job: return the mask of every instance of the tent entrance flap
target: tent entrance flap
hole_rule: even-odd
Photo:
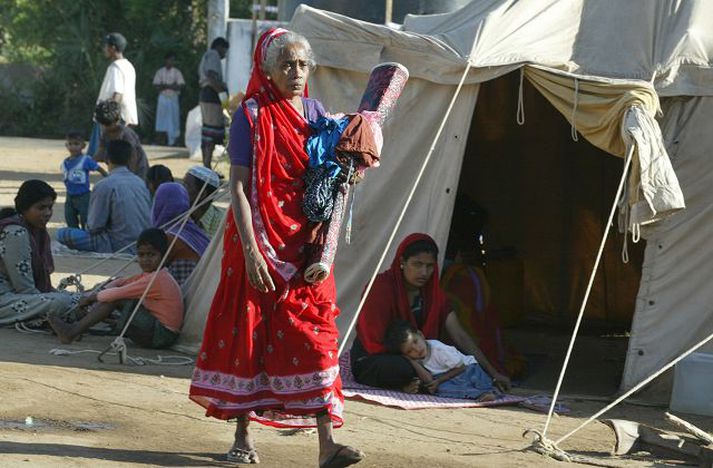
[[[620,205],[623,216],[619,224],[622,231],[629,229],[637,238],[640,226],[660,221],[685,207],[682,191],[663,142],[661,131],[654,117],[661,112],[657,93],[649,83],[633,80],[606,79],[597,77],[579,76],[539,66],[527,65],[520,71],[546,99],[570,121],[572,138],[576,140],[579,131],[595,146],[614,155],[623,157],[630,144],[635,148],[632,168],[626,190],[627,194]]]
[[[622,160],[611,156],[581,138],[576,142],[571,139],[570,124],[526,79],[524,83],[525,124],[520,127],[517,123],[519,72],[514,72],[481,85],[463,160],[458,191],[478,203],[488,215],[483,232],[488,277],[492,288],[492,296],[506,325],[516,325],[534,317],[556,325],[567,326],[576,316],[596,254],[622,168]],[[612,233],[608,239],[586,312],[585,325],[597,324],[627,330],[633,315],[643,259],[644,242],[629,246],[630,263],[621,262],[622,234]],[[458,223],[455,219],[452,224],[451,240]]]

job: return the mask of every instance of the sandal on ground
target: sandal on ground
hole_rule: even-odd
[[[323,463],[320,464],[320,468],[343,468],[358,463],[364,458],[364,454],[360,450],[347,446],[340,446],[330,458]]]
[[[226,458],[228,462],[239,464],[257,464],[260,462],[257,451],[254,449],[247,450],[238,448],[233,448],[227,453]]]

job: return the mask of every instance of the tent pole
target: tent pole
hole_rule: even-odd
[[[385,0],[385,24],[387,25],[392,22],[393,2],[393,0]]]

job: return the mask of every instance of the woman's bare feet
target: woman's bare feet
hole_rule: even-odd
[[[254,464],[260,463],[260,459],[256,450],[248,429],[249,423],[249,418],[246,416],[240,416],[238,419],[234,439],[234,443],[231,449],[228,453],[228,461],[239,463]]]
[[[405,386],[401,389],[403,392],[413,394],[418,393],[421,384],[421,380],[417,378],[413,378],[410,383]]]
[[[364,458],[364,454],[359,450],[352,447],[334,443],[330,448],[325,450],[320,453],[319,464],[319,468],[343,468],[360,462]]]
[[[59,339],[60,343],[64,344],[68,344],[72,343],[77,336],[73,334],[71,325],[66,323],[56,315],[51,314],[47,318],[49,324]]]
[[[319,468],[341,468],[349,466],[359,462],[364,458],[364,454],[357,449],[344,445],[336,443],[333,432],[333,426],[331,418],[327,410],[321,410],[316,416],[319,441]]]

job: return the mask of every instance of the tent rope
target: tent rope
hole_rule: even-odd
[[[620,222],[619,229],[624,231],[624,238],[622,244],[622,250],[621,255],[622,263],[628,264],[629,260],[628,243],[628,226],[630,225],[631,209],[627,201],[629,197],[629,187],[627,184],[622,192],[618,205],[620,214]]]
[[[620,196],[623,190],[635,147],[633,143],[630,143],[628,149],[621,178],[618,185],[612,208],[611,208],[595,261],[589,279],[587,286],[580,308],[568,348],[547,415],[546,421],[542,433],[542,438],[546,440],[547,432],[549,428],[565,374],[569,363],[574,345],[583,317],[584,313],[603,252],[609,233]]]
[[[51,334],[51,332],[47,330],[33,328],[27,325],[27,322],[15,322],[15,328],[17,332],[28,334]]]
[[[123,349],[105,354],[117,355],[121,356],[122,351],[124,354],[123,359],[138,366],[143,366],[148,364],[172,366],[180,366],[193,364],[193,359],[186,356],[171,355],[167,356],[158,355],[156,359],[130,356],[125,353],[126,349],[125,343]],[[90,349],[76,350],[70,350],[59,348],[53,348],[48,353],[54,356],[65,356],[86,353],[91,353],[98,354],[102,352]]]
[[[130,325],[149,292],[170,254],[178,239],[180,234],[190,218],[190,215],[184,217],[168,248],[164,254],[156,270],[151,277],[147,285],[120,333],[114,340],[106,350],[97,357],[101,361],[102,356],[112,348],[120,355],[120,362],[126,355],[126,345],[123,338]],[[188,211],[190,212],[194,209],[201,197],[207,185],[203,184],[192,206]]]
[[[519,84],[518,93],[518,104],[516,116],[516,121],[518,125],[522,126],[525,122],[524,99],[524,76],[525,70],[524,66],[520,68]]]
[[[350,322],[345,334],[339,346],[338,355],[341,356],[357,321],[367,297],[380,270],[383,262],[389,250],[417,188],[424,173],[429,161],[435,150],[438,141],[444,129],[448,119],[469,72],[472,66],[469,55],[466,67],[441,122],[428,152],[421,166],[407,198],[403,206],[376,266],[364,291],[356,311]]]
[[[571,117],[571,136],[574,142],[578,142],[578,135],[576,123],[576,113],[578,108],[579,90],[579,80],[575,76],[574,81],[574,92],[573,107]]]
[[[638,391],[653,380],[696,351],[713,339],[713,333],[694,345],[687,350],[631,389],[622,395],[574,429],[557,440],[555,444],[558,444],[564,441],[596,419],[616,406],[630,396]]]
[[[523,438],[529,435],[533,436],[533,440],[529,448],[531,450],[559,461],[570,463],[576,463],[611,468],[620,468],[621,465],[607,463],[588,457],[570,454],[558,447],[556,443],[546,438],[539,431],[532,429],[528,429],[523,434]]]

